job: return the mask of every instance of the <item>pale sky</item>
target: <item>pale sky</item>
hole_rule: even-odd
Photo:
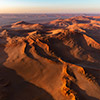
[[[0,0],[0,13],[100,13],[100,0]]]

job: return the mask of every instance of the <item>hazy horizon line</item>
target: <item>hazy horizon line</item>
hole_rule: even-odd
[[[74,13],[0,13],[1,14],[100,14],[100,13],[76,13],[72,12]]]

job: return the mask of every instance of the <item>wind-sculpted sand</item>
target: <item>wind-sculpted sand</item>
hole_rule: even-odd
[[[67,19],[59,19],[43,24],[31,24],[23,21],[17,22],[11,25],[1,26],[0,31],[0,100],[100,100],[100,24],[99,17],[79,16],[78,17],[74,17]]]

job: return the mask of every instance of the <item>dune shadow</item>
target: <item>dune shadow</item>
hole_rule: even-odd
[[[3,81],[1,82],[0,80],[0,85],[2,85],[3,87],[4,84],[8,84],[5,86],[4,87],[7,89],[7,99],[5,100],[54,100],[52,96],[47,92],[43,89],[38,87],[37,86],[26,81],[13,70],[5,67],[6,66],[0,66],[0,79],[2,78]]]
[[[49,42],[45,42],[44,40],[44,43],[47,43],[49,46],[51,51],[55,53],[54,54],[58,57],[60,57],[63,61],[75,64],[86,64],[92,66],[96,66],[94,65],[98,66],[99,63],[95,62],[87,61],[87,58],[84,58],[81,57],[84,57],[86,54],[86,57],[87,57],[88,54],[92,57],[98,61],[99,59],[100,61],[100,58],[98,54],[100,53],[100,50],[97,49],[92,47],[91,45],[88,45],[82,33],[75,32],[74,34],[69,34],[69,36],[67,36],[63,37],[68,39],[67,40],[71,38],[72,38],[74,43],[73,50],[76,45],[77,47],[78,48],[80,52],[79,51],[77,55],[83,59],[79,59],[75,57],[69,52],[73,49],[63,43],[63,40],[61,40],[57,38],[53,37],[48,39]],[[81,46],[81,50],[80,48]]]
[[[36,44],[34,44],[35,49],[38,55],[40,55],[40,56],[48,59],[56,62],[59,62],[59,60],[54,57],[53,57],[49,55],[40,47]]]
[[[76,63],[80,62],[79,61],[76,57],[75,59],[74,56],[70,54],[70,52],[71,48],[66,45],[64,45],[63,41],[60,40],[55,38],[50,38],[49,41],[49,43],[47,43],[49,46],[51,51],[55,53],[54,54],[58,57],[60,57],[63,61],[75,64]]]
[[[88,95],[89,94],[85,93],[87,92],[79,88],[79,86],[72,82],[71,84],[71,88],[77,93],[77,98],[79,98],[79,100],[99,100],[100,98],[96,98]]]
[[[100,33],[100,30],[97,29],[97,30],[95,29],[95,31],[94,30],[86,29],[85,28],[80,28],[86,31],[86,33],[82,33],[92,38],[92,39],[94,39],[96,42],[100,43],[100,36],[98,36],[99,33]],[[97,33],[98,33],[98,34]],[[97,34],[97,35],[96,34]]]

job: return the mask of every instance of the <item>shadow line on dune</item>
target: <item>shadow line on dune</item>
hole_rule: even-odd
[[[80,100],[98,100],[100,99],[87,95],[89,94],[85,93],[87,92],[79,88],[79,86],[72,82],[71,84],[71,88],[76,92],[77,92],[77,96],[79,99]]]
[[[5,80],[5,84],[4,82],[5,85],[7,81],[8,82],[10,83],[6,86],[7,92],[8,90],[7,95],[7,100],[54,100],[52,96],[47,92],[43,89],[38,87],[33,84],[26,81],[13,70],[5,67],[6,66],[0,66],[0,78],[4,78],[2,79]]]

